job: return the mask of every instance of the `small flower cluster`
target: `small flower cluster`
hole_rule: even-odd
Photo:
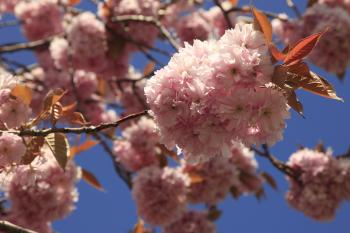
[[[143,117],[135,123],[128,127],[124,129],[122,133],[123,137],[123,140],[116,140],[114,143],[114,152],[117,161],[124,165],[124,167],[130,171],[134,172],[139,170],[145,167],[153,165],[158,165],[158,160],[156,156],[157,151],[157,147],[156,147],[159,142],[159,136],[156,131],[156,127],[154,121],[145,117]]]
[[[208,161],[191,164],[186,161],[182,161],[180,167],[176,168],[159,168],[155,166],[151,166],[141,169],[133,183],[133,196],[135,200],[139,215],[148,223],[165,227],[165,232],[216,232],[213,224],[206,219],[203,214],[196,213],[191,211],[185,212],[187,203],[197,204],[202,203],[210,206],[215,205],[225,198],[233,187],[237,190],[238,195],[257,192],[261,188],[262,182],[262,178],[256,173],[257,164],[251,151],[240,143],[236,142],[232,142],[231,149],[229,157],[216,157]],[[249,180],[244,178],[249,176]]]
[[[286,195],[286,199],[291,206],[296,209],[303,212],[306,215],[317,220],[329,220],[333,219],[337,209],[343,200],[349,200],[350,188],[349,178],[350,168],[350,164],[348,159],[338,159],[332,156],[332,152],[330,150],[325,152],[307,149],[298,150],[296,153],[292,154],[287,164],[300,173],[299,181],[288,177],[290,188]]]
[[[26,165],[17,166],[8,174],[2,174],[4,177],[2,184],[2,188],[11,204],[11,206],[5,218],[23,226],[42,232],[51,232],[49,225],[52,221],[63,218],[69,214],[74,208],[74,204],[78,199],[78,194],[75,186],[80,177],[80,172],[79,168],[75,166],[74,162],[70,161],[67,166],[65,171],[59,166],[51,151],[47,148],[43,148],[40,156],[36,157],[30,166]]]
[[[283,93],[272,88],[262,86],[267,84],[271,79],[273,68],[263,34],[259,31],[254,30],[252,24],[237,24],[234,30],[229,30],[217,41],[202,41],[195,40],[192,47],[188,44],[172,57],[168,65],[157,72],[147,83],[145,89],[147,100],[158,127],[164,144],[171,148],[176,144],[182,149],[187,156],[206,155],[213,155],[224,153],[223,151],[232,140],[238,140],[248,145],[266,143],[271,145],[282,139],[282,134],[285,127],[285,119],[289,117],[288,107]]]
[[[59,6],[57,0],[32,0],[28,1],[20,1],[15,7],[15,13],[16,17],[22,21],[22,30],[26,37],[30,40],[38,40],[46,38],[63,32],[63,28],[62,19],[63,15],[62,11]]]

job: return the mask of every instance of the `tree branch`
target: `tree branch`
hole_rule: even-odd
[[[178,50],[180,46],[179,46],[175,40],[171,35],[169,31],[165,28],[159,20],[154,17],[150,16],[136,15],[124,15],[120,16],[115,16],[110,20],[113,22],[126,22],[131,21],[148,23],[152,24],[158,28],[163,36],[168,40],[172,47],[176,50]]]
[[[101,131],[105,129],[118,127],[120,124],[129,120],[148,114],[147,110],[138,113],[132,114],[131,114],[115,122],[109,123],[103,123],[99,125],[95,126],[89,126],[77,128],[52,128],[36,130],[28,129],[14,131],[12,130],[1,130],[0,132],[6,132],[16,134],[20,136],[46,136],[52,133],[78,134],[84,134],[82,133],[91,134],[96,133]]]
[[[222,3],[218,0],[214,0],[214,4],[219,7],[222,12],[224,16],[226,21],[227,21],[228,27],[231,28],[233,27],[232,23],[229,17],[229,15],[230,11],[226,11],[221,4]]]
[[[299,178],[300,174],[292,168],[286,164],[274,157],[271,153],[268,146],[265,144],[263,144],[262,147],[263,151],[260,150],[254,147],[251,147],[251,151],[252,149],[256,154],[260,156],[268,159],[274,167],[281,171],[281,172],[294,179],[299,182]]]
[[[0,221],[0,230],[6,233],[36,233],[38,232],[34,231],[18,226],[7,221],[1,220]]]

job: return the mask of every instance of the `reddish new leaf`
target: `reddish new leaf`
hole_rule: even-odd
[[[99,190],[100,191],[104,191],[103,187],[102,186],[93,173],[90,172],[83,168],[81,169],[82,171],[82,179],[93,187]]]
[[[286,55],[278,50],[278,49],[274,44],[270,44],[269,47],[270,52],[274,59],[278,61],[283,61],[286,57]]]
[[[324,33],[325,32],[320,32],[322,33],[317,33],[307,37],[299,41],[289,52],[284,60],[285,65],[286,64],[289,64],[300,60],[307,56],[312,50],[313,49],[320,38]]]
[[[238,0],[230,0],[231,5],[233,6],[237,6],[238,2]]]
[[[72,147],[70,150],[70,159],[71,159],[77,154],[88,150],[97,145],[100,142],[93,140],[88,140],[83,143],[77,146]]]
[[[254,17],[254,24],[255,28],[263,32],[265,39],[268,45],[272,40],[272,26],[269,20],[265,14],[255,8],[252,8],[252,10]]]

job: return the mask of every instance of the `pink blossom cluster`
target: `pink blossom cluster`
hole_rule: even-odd
[[[4,133],[1,134],[0,139],[0,167],[3,168],[14,163],[19,164],[26,151],[26,148],[23,142],[22,138],[14,134],[4,132]]]
[[[191,203],[205,203],[208,205],[214,205],[225,198],[232,188],[237,191],[237,195],[252,193],[254,193],[260,189],[262,185],[262,178],[256,173],[257,167],[257,163],[252,152],[242,144],[237,142],[232,142],[230,149],[230,155],[228,156],[214,157],[209,160],[204,162],[190,163],[186,163],[186,161],[182,161],[182,172],[190,176],[199,177],[200,180],[191,183],[188,194],[188,198]]]
[[[319,0],[319,3],[324,4],[326,4],[332,7],[342,7],[349,11],[350,13],[350,0]]]
[[[188,183],[189,182],[188,177],[184,175],[177,170],[169,167],[161,168],[154,166],[144,168],[140,171],[134,180],[133,183],[132,195],[135,201],[138,213],[142,219],[143,219],[148,223],[154,225],[166,225],[179,218],[186,211],[186,195]]]
[[[214,223],[209,220],[207,215],[206,213],[191,211],[189,211],[185,213],[179,219],[172,223],[168,225],[164,228],[164,233],[216,233],[216,228]]]
[[[231,154],[229,158],[229,162],[233,164],[238,172],[238,179],[233,179],[233,186],[236,191],[238,195],[245,194],[251,194],[255,193],[261,189],[263,182],[262,177],[257,173],[258,165],[253,152],[249,148],[245,147],[242,143],[237,142],[233,142],[230,148]]]
[[[12,90],[18,82],[17,78],[10,75],[5,72],[1,72],[0,75],[0,120],[2,124],[7,128],[15,128],[20,126],[28,120],[31,114],[31,110],[27,104],[25,104],[23,100],[12,95],[11,92]]]
[[[229,163],[227,157],[218,157],[202,163],[190,164],[184,163],[182,168],[184,173],[190,176],[194,176],[200,178],[197,182],[196,180],[191,183],[190,188],[188,194],[188,198],[189,202],[196,204],[197,203],[204,203],[208,205],[214,205],[225,198],[233,184],[235,179],[238,179],[238,172],[233,164]]]
[[[350,191],[349,178],[350,169],[349,160],[347,159],[338,159],[332,156],[332,151],[323,152],[307,149],[302,149],[291,155],[291,156],[287,164],[300,173],[299,181],[288,177],[290,188],[286,195],[286,199],[291,206],[296,209],[303,212],[305,215],[318,220],[329,220],[333,219],[337,209],[343,200],[348,200]]]
[[[269,87],[261,87],[270,81],[273,70],[270,60],[270,56],[262,33],[254,30],[252,24],[237,24],[235,29],[229,30],[217,41],[202,41],[195,40],[192,47],[188,44],[172,57],[168,65],[158,71],[147,83],[145,89],[146,98],[161,134],[162,142],[170,148],[177,144],[184,151],[185,156],[208,155],[215,155],[223,152],[232,140],[238,140],[248,145],[266,143],[271,145],[282,139],[282,134],[285,127],[285,119],[289,117],[288,107],[286,103],[286,99],[282,93]]]
[[[14,10],[15,5],[18,4],[19,1],[22,1],[20,0],[0,0],[0,14],[5,13],[10,13],[8,12],[12,13]]]
[[[15,14],[18,19],[22,21],[22,29],[24,33],[28,40],[38,40],[46,38],[63,32],[62,19],[63,14],[58,4],[57,0],[31,0],[27,1],[20,1],[15,7]]]
[[[12,220],[17,223],[26,227],[33,227],[37,230],[47,227],[48,229],[42,232],[51,232],[48,227],[51,222],[58,219],[62,219],[74,210],[74,204],[78,199],[78,194],[75,186],[80,177],[80,170],[75,165],[73,161],[69,161],[65,171],[59,166],[51,151],[47,148],[42,148],[42,154],[34,159],[30,166],[26,165],[22,165],[14,168],[10,174],[2,174],[5,178],[2,183],[6,195],[11,204],[7,218]]]
[[[216,39],[222,36],[228,28],[227,22],[222,12],[219,7],[215,6],[207,10],[200,9],[191,13],[191,14],[182,17],[174,23],[176,32],[182,43],[187,42],[192,44],[194,39],[203,40],[212,39]],[[236,15],[230,14],[231,23],[235,24],[236,20]]]
[[[114,143],[114,152],[117,161],[124,165],[128,170],[134,172],[139,170],[145,167],[153,165],[158,165],[158,160],[156,156],[157,152],[157,145],[159,142],[159,136],[156,130],[156,126],[153,120],[149,119],[145,117],[141,117],[136,123],[131,123],[133,124],[122,131],[123,140],[116,140]]]
[[[312,34],[322,32],[327,30],[315,48],[308,57],[313,63],[329,72],[337,74],[342,74],[350,64],[350,41],[346,38],[350,37],[349,30],[343,30],[350,27],[350,12],[343,8],[337,6],[337,4],[332,7],[325,4],[315,4],[307,9],[302,18],[297,20],[287,21],[274,20],[273,25],[276,33],[285,43],[292,44],[296,43],[300,39]]]
[[[100,3],[99,8],[98,15],[107,22],[109,22],[108,25],[113,28],[116,32],[126,39],[130,39],[138,43],[149,46],[152,46],[158,35],[158,28],[150,23],[140,22],[129,22],[125,23],[121,22],[113,22],[113,17],[116,16],[138,15],[147,16],[156,16],[161,2],[154,0],[108,0],[104,3]]]

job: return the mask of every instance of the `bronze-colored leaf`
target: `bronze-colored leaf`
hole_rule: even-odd
[[[67,116],[66,117],[69,122],[73,124],[83,125],[83,126],[87,124],[87,122],[82,114],[83,113],[77,112],[73,112],[73,113]]]
[[[135,225],[133,233],[145,233],[145,231],[144,222],[140,219],[139,219],[136,225]]]
[[[270,174],[266,172],[262,172],[261,175],[264,179],[273,189],[277,190],[277,184],[275,180]]]
[[[231,6],[237,6],[238,2],[238,0],[230,0]]]
[[[98,141],[92,140],[88,140],[83,143],[77,146],[72,147],[70,150],[70,154],[69,158],[72,159],[76,154],[86,151],[90,149],[99,143]]]
[[[204,181],[204,179],[200,174],[193,172],[189,172],[188,175],[190,179],[191,184],[193,184],[200,183]]]
[[[151,75],[154,71],[155,67],[155,63],[153,62],[149,62],[145,67],[143,71],[143,75],[147,77],[147,76]]]
[[[157,145],[163,154],[164,154],[169,157],[173,159],[174,161],[179,162],[179,158],[177,154],[175,154],[177,153],[173,151],[168,149],[165,145],[159,143],[158,145],[157,143]]]
[[[307,8],[311,7],[313,5],[319,1],[317,0],[308,0],[307,4]]]
[[[287,99],[288,105],[298,113],[302,116],[303,116],[303,107],[302,103],[298,100],[296,95],[294,91],[291,91],[288,96]]]
[[[221,209],[220,211],[216,206],[211,206],[208,211],[208,219],[212,221],[216,221],[217,220],[221,217],[222,213]]]
[[[53,126],[55,126],[59,119],[62,117],[63,113],[63,109],[62,105],[58,102],[54,104],[51,109],[52,109],[51,116],[51,122]]]
[[[80,0],[68,0],[68,5],[72,6],[76,5],[80,3]]]
[[[11,91],[11,95],[16,97],[17,98],[21,99],[26,105],[30,105],[32,98],[32,92],[30,88],[24,85],[20,84],[17,84]]]
[[[276,66],[275,66],[273,75],[271,81],[272,82],[278,86],[283,88],[288,75],[287,73],[288,69],[289,68],[283,65],[278,65]]]
[[[63,115],[68,115],[73,112],[74,112],[74,111],[77,107],[77,102],[73,102],[73,103],[62,107]]]
[[[306,76],[298,76],[294,78],[298,78],[300,79],[296,82],[300,85],[301,88],[308,91],[321,96],[324,97],[341,101],[343,101],[343,99],[337,96],[337,95],[333,87],[327,80],[315,73],[311,71],[309,72],[310,76],[304,77]]]
[[[272,40],[272,26],[269,20],[265,14],[255,8],[252,8],[252,12],[254,16],[254,25],[255,29],[259,30],[262,32],[263,32],[265,39],[268,45]]]
[[[56,159],[58,163],[61,167],[63,169],[65,169],[68,160],[69,154],[69,144],[65,134],[61,133],[51,133],[45,137],[45,141],[46,143],[49,147]]]
[[[323,143],[321,142],[319,143],[315,146],[315,151],[321,152],[322,153],[326,153],[327,150],[326,149]]]
[[[307,37],[297,42],[295,46],[288,52],[285,59],[284,60],[284,64],[290,64],[294,62],[298,62],[309,54],[315,46],[320,38],[325,32],[326,31],[318,33],[317,33]]]
[[[336,75],[338,79],[338,80],[343,81],[345,77],[346,73],[346,71],[342,71],[344,72],[340,72],[336,74]]]
[[[98,180],[95,176],[94,174],[87,170],[83,168],[81,169],[82,171],[82,179],[90,185],[100,191],[104,191],[103,187],[102,186]]]
[[[230,189],[231,196],[235,199],[238,199],[239,198],[241,193],[240,192],[235,186],[232,186]]]
[[[263,187],[261,187],[255,194],[255,196],[257,199],[259,201],[264,198],[266,198],[266,196],[265,191]]]

